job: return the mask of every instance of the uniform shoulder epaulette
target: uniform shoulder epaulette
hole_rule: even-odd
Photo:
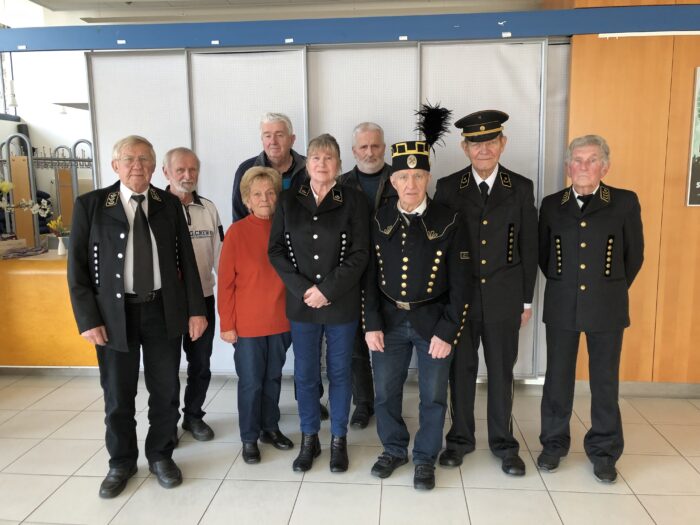
[[[306,197],[307,196],[308,196],[310,192],[310,188],[307,186],[302,184],[299,188],[298,193]]]
[[[116,206],[116,205],[119,200],[119,191],[108,193],[107,198],[105,203],[105,207],[112,207]]]
[[[343,196],[342,192],[339,188],[335,187],[331,189],[332,195],[332,197],[335,202],[342,203],[343,201]]]
[[[512,184],[511,179],[509,174],[502,171],[500,171],[499,174],[501,181],[502,185],[507,188],[512,188]]]
[[[561,203],[559,204],[563,205],[567,203],[570,200],[571,188],[567,188],[569,189],[565,190],[562,196]]]
[[[149,190],[150,197],[155,201],[160,202],[162,202],[162,198],[161,197],[155,189],[151,187]]]
[[[600,199],[606,203],[610,203],[611,199],[611,193],[609,188],[601,185],[600,190]]]
[[[471,178],[471,174],[469,172],[465,172],[467,173],[463,174],[460,180],[459,190],[461,190],[467,187],[468,187]]]

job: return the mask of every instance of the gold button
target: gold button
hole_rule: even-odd
[[[454,345],[457,345],[458,344],[458,340],[456,338],[453,342]]]
[[[481,282],[482,284],[486,283],[486,278],[481,278]]]
[[[434,284],[434,282],[433,281],[429,281],[428,284],[428,286],[433,286]]]
[[[405,263],[409,262],[409,261],[408,257],[403,257],[402,261]]]
[[[483,239],[481,242],[482,245],[486,245],[487,244],[487,240]]]
[[[611,238],[609,239],[608,240],[608,244],[613,244],[614,240]]]
[[[608,262],[605,266],[606,268],[610,268],[611,266]]]
[[[433,273],[434,272],[438,271],[438,267],[437,266],[433,266],[432,269]]]
[[[404,265],[403,264],[402,269],[403,271],[407,271],[408,270],[408,266]]]
[[[611,260],[611,257],[607,257],[606,260],[608,262],[612,261]]]
[[[434,259],[434,262],[437,264],[441,263],[440,262],[440,260],[441,259],[438,258]]]
[[[606,276],[609,276],[610,275],[610,271],[608,270],[606,270],[605,273]]]
[[[510,249],[508,252],[508,255],[512,255],[513,253],[512,249],[511,251]]]
[[[587,247],[587,243],[585,242],[581,242],[580,245],[581,248],[585,248]]]
[[[385,281],[381,281],[381,283],[383,286],[387,284],[386,283]]]
[[[586,289],[586,285],[580,285],[580,290],[585,291]]]
[[[400,292],[401,296],[405,296],[407,295],[406,291],[403,290]]]
[[[428,293],[432,293],[432,288],[427,288],[426,292]]]
[[[380,247],[378,244],[375,246],[376,250],[379,250],[380,248]]]
[[[482,222],[483,225],[488,225],[488,220],[484,219]]]
[[[407,279],[407,275],[406,274],[402,274],[401,277],[403,280]]]
[[[407,287],[407,283],[403,282],[402,281],[401,286],[402,288],[406,288]]]
[[[436,274],[432,273],[431,272],[430,277],[431,279],[435,279],[436,278]]]
[[[443,254],[444,253],[440,250],[439,249],[436,253],[437,256],[442,256]]]
[[[486,259],[482,259],[481,262],[482,265],[484,265],[488,262],[487,261]]]
[[[406,233],[402,233],[402,238],[406,238]]]
[[[581,264],[580,267],[580,269],[586,269],[586,264]]]
[[[585,227],[587,226],[587,222],[585,221],[581,221],[580,225],[581,227]]]
[[[558,238],[556,238],[555,241],[556,244],[560,244],[561,242],[562,241]]]

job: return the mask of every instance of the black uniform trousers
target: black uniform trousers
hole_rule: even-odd
[[[479,361],[478,350],[481,342],[483,342],[488,375],[487,421],[489,446],[493,454],[501,458],[517,455],[519,451],[519,442],[513,437],[512,424],[513,380],[513,368],[517,359],[520,321],[519,317],[515,319],[487,323],[473,320],[468,322],[469,333],[467,337],[462,337],[458,343],[450,372],[450,394],[452,425],[446,437],[446,446],[463,454],[473,451],[475,447],[475,433],[474,404]]]
[[[370,352],[366,343],[362,327],[358,326],[353,350],[351,366],[352,376],[352,391],[353,401],[355,405],[368,405],[373,411],[374,405],[374,386],[370,356]]]
[[[129,467],[136,464],[138,455],[135,413],[135,405],[142,347],[145,383],[149,393],[148,410],[149,428],[146,438],[145,453],[149,463],[172,457],[177,421],[179,417],[177,399],[181,336],[168,340],[162,298],[150,302],[125,305],[128,353],[97,346],[97,355],[105,403],[106,446],[110,456],[109,467]]]
[[[623,432],[618,402],[620,358],[624,328],[608,332],[586,332],[588,350],[591,399],[591,427],[584,439],[584,450],[593,464],[605,463],[614,465],[621,455],[624,447]],[[544,453],[557,457],[567,456],[570,446],[570,420],[573,406],[577,355],[581,332],[557,328],[546,324],[547,352],[547,368],[541,406],[542,424],[540,438]]]
[[[188,334],[183,335],[183,348],[188,362],[187,375],[187,381],[185,391],[183,413],[188,417],[196,419],[202,419],[206,413],[202,409],[211,379],[210,360],[212,353],[213,343],[215,332],[215,302],[214,295],[205,297],[206,310],[207,328],[198,340],[192,341]]]

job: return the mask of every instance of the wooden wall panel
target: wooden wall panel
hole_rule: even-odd
[[[630,189],[637,193],[641,202],[645,235],[645,263],[631,290],[630,297],[632,326],[625,332],[621,368],[621,379],[625,381],[652,381],[658,267],[666,142],[673,47],[673,37],[600,39],[595,35],[582,35],[573,37],[569,111],[569,138],[591,133],[600,134],[608,140],[611,148],[611,169],[605,180],[609,185]],[[587,355],[583,350],[580,354],[578,378],[587,378]]]
[[[700,207],[685,207],[688,177],[695,70],[700,64],[700,37],[675,37],[665,181],[662,224],[657,317],[655,344],[654,381],[700,383]]]

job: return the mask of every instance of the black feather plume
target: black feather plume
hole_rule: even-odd
[[[442,140],[443,135],[448,132],[452,111],[442,107],[438,103],[432,107],[429,103],[425,104],[421,104],[420,108],[416,113],[418,120],[416,130],[422,134],[429,147],[434,151],[434,145]]]

